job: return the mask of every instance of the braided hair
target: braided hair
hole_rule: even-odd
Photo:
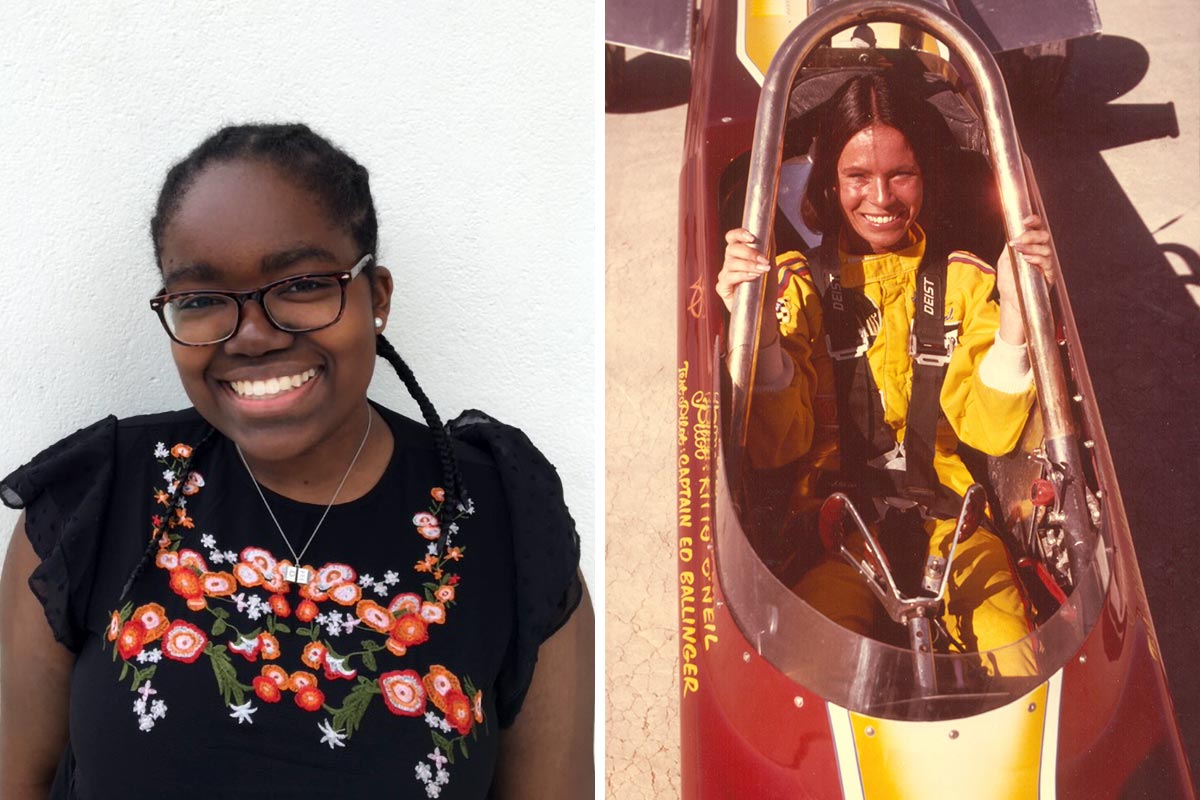
[[[346,228],[362,253],[377,253],[378,223],[366,168],[336,146],[301,123],[284,124],[253,124],[226,126],[210,136],[167,172],[150,226],[156,261],[161,271],[161,249],[164,233],[192,184],[207,166],[241,160],[259,161],[274,166],[317,198],[334,222]],[[432,433],[439,458],[445,495],[437,516],[445,528],[467,497],[447,429],[406,363],[382,335],[376,335],[376,353],[390,363],[421,410],[424,419]],[[182,506],[183,492],[177,492],[162,525],[156,526],[141,559],[124,584],[118,603],[123,601],[158,551],[159,541]],[[216,431],[210,426],[178,471],[184,481],[201,448]],[[374,259],[364,270],[372,280],[376,269]]]

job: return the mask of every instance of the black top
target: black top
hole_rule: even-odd
[[[579,601],[578,542],[554,471],[523,434],[474,411],[450,424],[469,501],[438,526],[440,467],[428,428],[380,407],[395,437],[395,454],[377,486],[353,502],[334,506],[301,561],[314,575],[307,587],[284,580],[293,559],[229,440],[211,430],[193,410],[120,420],[110,417],[65,438],[0,483],[0,500],[26,510],[26,531],[42,563],[29,581],[58,640],[78,655],[70,690],[70,743],[59,770],[53,797],[394,797],[483,798],[492,780],[500,729],[511,723],[522,704],[540,643],[565,622]],[[263,491],[293,547],[301,548],[325,509]],[[153,530],[169,512],[176,523],[156,545],[149,545]],[[121,590],[147,552],[148,560],[122,601]],[[188,475],[178,474],[190,448],[196,448]],[[186,495],[183,508],[168,512],[176,492]]]

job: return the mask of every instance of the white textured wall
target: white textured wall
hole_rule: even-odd
[[[3,2],[0,12],[0,477],[60,437],[111,412],[122,416],[186,406],[164,335],[146,301],[159,287],[147,228],[157,191],[167,168],[222,123],[303,120],[369,167],[380,219],[380,262],[391,267],[398,283],[388,332],[445,418],[475,406],[524,429],[558,467],[583,538],[583,564],[590,585],[595,586],[594,300],[596,289],[594,71],[597,49],[594,9],[587,3],[353,3],[353,11],[329,11],[330,3]],[[382,360],[371,395],[412,417],[420,414]],[[6,546],[17,514],[0,508],[0,546]]]

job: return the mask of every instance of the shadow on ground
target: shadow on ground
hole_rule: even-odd
[[[1058,104],[1021,134],[1045,200],[1118,477],[1174,699],[1178,719],[1193,768],[1200,764],[1200,684],[1192,675],[1195,654],[1200,651],[1200,627],[1194,624],[1200,550],[1196,529],[1200,514],[1196,467],[1200,460],[1200,417],[1195,398],[1200,395],[1200,312],[1185,283],[1196,279],[1178,275],[1167,259],[1167,252],[1197,270],[1200,256],[1186,244],[1169,242],[1169,223],[1150,232],[1101,156],[1102,150],[1179,134],[1174,104],[1124,104],[1114,101],[1141,82],[1149,66],[1148,53],[1139,43],[1119,36],[1080,41]]]
[[[689,98],[690,76],[689,61],[647,52],[634,56],[620,65],[614,75],[611,69],[606,77],[606,113],[639,113],[658,110],[686,104]]]

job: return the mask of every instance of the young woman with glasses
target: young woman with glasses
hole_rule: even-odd
[[[376,261],[376,218],[365,168],[301,124],[226,127],[169,171],[150,227],[164,288],[149,302],[172,341],[173,359],[193,409],[121,420],[110,417],[61,441],[0,482],[0,499],[24,512],[6,558],[0,590],[4,687],[0,744],[3,796],[10,797],[241,797],[245,796],[574,797],[591,794],[591,611],[577,573],[578,541],[554,470],[520,432],[473,412],[446,427],[387,338],[393,280]],[[390,363],[422,409],[424,425],[369,402],[366,392],[379,355]]]

